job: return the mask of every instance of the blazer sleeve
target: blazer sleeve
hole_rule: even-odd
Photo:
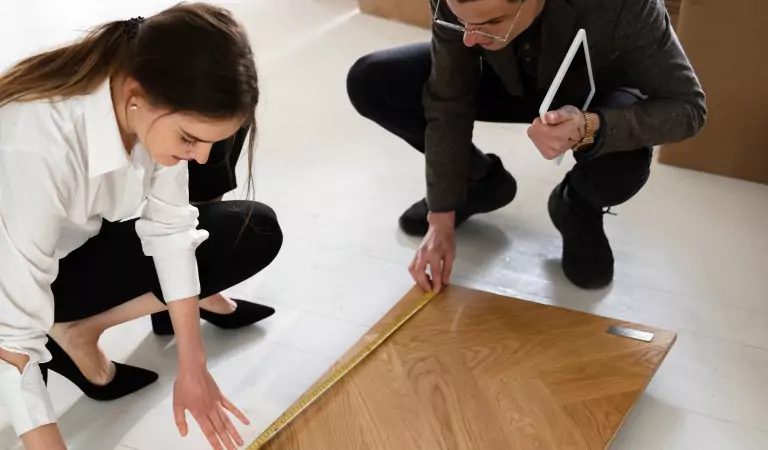
[[[704,126],[707,113],[705,95],[697,77],[672,27],[663,0],[624,0],[614,35],[614,48],[624,68],[632,79],[633,85],[643,93],[645,98],[629,106],[594,108],[602,119],[599,142],[590,153],[596,156],[611,152],[631,150],[684,140],[694,136]]]
[[[461,33],[433,23],[432,30],[431,50],[432,68],[423,91],[423,102],[426,120],[425,149],[427,189],[427,202],[431,211],[438,212],[454,211],[466,199],[466,183],[475,117],[477,88],[481,77],[481,57],[477,51],[464,45]],[[437,16],[443,20],[457,22],[443,1]],[[431,8],[434,13],[436,0],[431,0]]]

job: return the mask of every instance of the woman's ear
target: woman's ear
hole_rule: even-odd
[[[146,95],[138,81],[131,77],[125,77],[123,85],[123,92],[125,97],[128,101],[129,107],[146,107]]]

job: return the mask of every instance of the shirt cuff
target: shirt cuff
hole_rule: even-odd
[[[599,156],[605,153],[604,146],[605,148],[605,137],[606,123],[605,116],[600,109],[593,110],[595,111],[589,110],[599,117],[600,127],[597,131],[593,145],[589,148],[583,151],[579,151],[578,153],[589,159]]]
[[[435,186],[428,182],[426,201],[429,211],[435,213],[446,213],[456,211],[460,205],[466,201],[466,182],[457,188],[454,185],[447,189],[442,186]]]
[[[157,256],[153,257],[164,301],[169,302],[198,296],[201,290],[200,286],[196,256],[194,249],[187,252],[181,252],[169,255]]]
[[[15,433],[20,436],[39,427],[57,422],[57,416],[53,406],[38,364],[28,363],[23,373],[19,373],[17,367],[0,360],[0,401],[7,409],[10,415]]]

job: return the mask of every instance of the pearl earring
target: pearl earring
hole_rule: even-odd
[[[130,107],[130,109],[135,111],[136,110],[138,109],[138,105],[134,104],[133,103]]]

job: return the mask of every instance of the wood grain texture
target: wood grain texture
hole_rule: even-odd
[[[264,449],[318,450],[465,449],[573,450],[606,449],[677,338],[673,332],[453,286],[443,292],[270,441]],[[419,300],[421,295],[416,289],[408,294],[327,373],[332,372]],[[650,343],[607,334],[612,324],[655,333]]]

